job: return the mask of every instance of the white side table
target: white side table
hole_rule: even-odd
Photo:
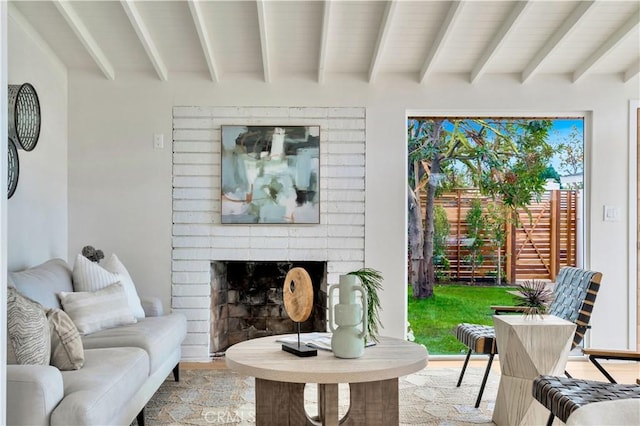
[[[533,379],[540,375],[563,375],[576,328],[575,324],[557,317],[546,315],[542,317],[536,316],[525,317],[520,315],[494,315],[494,321],[501,371],[500,383],[492,420],[498,425],[536,425],[545,424],[549,414],[548,410],[535,400],[532,394]]]

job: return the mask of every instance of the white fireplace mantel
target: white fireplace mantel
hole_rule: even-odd
[[[365,142],[366,130],[365,107],[173,107],[173,208],[172,309],[186,314],[188,321],[188,334],[182,348],[183,360],[207,360],[210,355],[211,262],[220,260],[257,261],[327,261],[327,284],[337,283],[339,275],[364,266],[365,206]],[[221,125],[320,125],[320,225],[221,225],[220,197],[221,193]]]

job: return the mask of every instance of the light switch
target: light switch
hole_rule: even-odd
[[[606,206],[605,204],[604,208],[604,212],[603,217],[604,221],[619,221],[620,219],[620,208],[615,206]]]
[[[164,147],[164,138],[163,134],[154,134],[153,145],[154,149],[163,149]]]

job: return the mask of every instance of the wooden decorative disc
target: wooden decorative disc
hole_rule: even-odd
[[[303,322],[310,316],[313,305],[313,290],[312,281],[307,271],[300,267],[290,269],[286,276],[283,288],[283,296],[285,308],[290,318],[296,322]]]

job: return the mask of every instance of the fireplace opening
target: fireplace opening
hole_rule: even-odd
[[[284,306],[282,290],[285,278],[289,270],[295,267],[303,267],[309,274],[313,283],[314,305],[310,317],[300,324],[301,332],[326,331],[327,295],[326,270],[326,262],[224,261],[213,261],[212,265],[211,296],[211,318],[210,347],[214,355],[224,352],[228,347],[236,343],[254,338],[280,334],[295,333],[296,325],[288,316]]]

